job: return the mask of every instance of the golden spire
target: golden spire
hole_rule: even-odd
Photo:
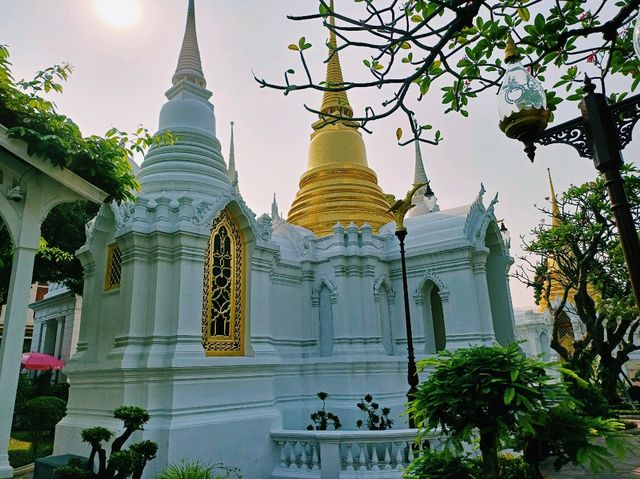
[[[361,226],[368,223],[376,233],[381,226],[393,220],[383,193],[377,182],[377,175],[368,166],[365,146],[357,122],[326,117],[321,113],[350,118],[354,115],[345,92],[324,92],[320,118],[312,126],[314,130],[311,136],[307,170],[300,179],[299,188],[288,215],[287,219],[290,223],[307,228],[319,236],[332,234],[333,227],[339,222],[345,225],[352,223]],[[336,34],[330,29],[329,42],[329,58],[327,62],[327,84],[333,86],[340,85],[344,83],[337,50]],[[335,25],[333,15],[328,20],[331,26]],[[331,0],[330,7],[332,15],[334,6]]]
[[[561,217],[557,199],[550,171],[548,167],[548,175],[551,195],[552,215],[552,226],[556,227],[560,226],[561,222]]]
[[[555,259],[551,256],[547,258],[548,280],[548,284],[544,287],[549,289],[549,302],[553,303],[558,298],[563,296],[564,289],[559,277],[561,274],[558,269]],[[550,171],[548,167],[548,175],[550,190],[551,211],[552,219],[551,221],[552,227],[559,227],[561,224],[560,214],[555,191]],[[540,304],[542,312],[553,305],[548,304],[546,298],[542,297]],[[574,291],[570,292],[572,298]]]
[[[326,87],[338,87],[343,85],[344,81],[339,56],[337,49],[337,42],[335,30],[335,17],[332,15],[329,18],[330,29],[329,27],[328,54],[326,77]],[[353,111],[350,105],[346,91],[325,91],[320,111],[323,113],[350,118],[353,116]],[[330,0],[330,8],[331,14],[334,13],[334,1]],[[321,122],[316,122],[314,128],[322,127]]]

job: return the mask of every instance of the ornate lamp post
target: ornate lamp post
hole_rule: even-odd
[[[410,402],[413,399],[419,383],[414,353],[408,289],[404,241],[407,235],[407,230],[404,224],[404,218],[409,209],[413,207],[412,203],[412,199],[416,191],[425,185],[425,183],[415,183],[403,200],[395,200],[395,197],[389,195],[387,198],[391,206],[389,210],[394,216],[396,224],[396,229],[395,234],[399,241],[401,260],[406,331],[408,363],[407,378],[409,386],[407,397]],[[410,429],[415,427],[415,421],[413,415],[410,414],[408,420]],[[425,201],[429,200],[425,195]],[[433,197],[433,191],[430,196]],[[429,187],[426,191],[430,191]]]
[[[507,248],[510,248],[510,233],[508,229],[506,227],[504,223],[504,220],[501,220],[501,225],[499,230],[505,244]]]
[[[545,145],[556,143],[568,144],[576,149],[581,157],[592,159],[595,167],[604,177],[617,227],[634,294],[636,306],[640,309],[640,244],[620,172],[622,161],[621,151],[630,141],[633,128],[640,117],[640,94],[610,105],[603,93],[595,93],[595,85],[586,76],[584,89],[585,95],[579,106],[582,115],[545,131],[548,115],[545,102],[539,102],[540,94],[544,100],[544,91],[540,83],[531,76],[519,63],[517,49],[510,37],[505,52],[505,60],[509,69],[499,93],[498,107],[501,119],[500,128],[508,137],[518,139],[524,143],[527,155],[532,162],[535,156],[536,144]]]

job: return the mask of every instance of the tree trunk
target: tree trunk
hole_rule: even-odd
[[[601,384],[601,389],[603,394],[612,407],[620,402],[620,398],[618,394],[618,382],[622,371],[619,364],[615,361],[610,361],[608,360],[604,361],[601,359],[599,375]]]
[[[480,449],[482,456],[482,467],[485,477],[490,478],[498,478],[499,471],[498,462],[498,448],[497,450],[498,437],[497,430],[493,429],[487,430],[480,430]]]

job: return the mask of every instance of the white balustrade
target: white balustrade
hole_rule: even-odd
[[[272,431],[271,436],[278,448],[272,475],[273,479],[401,479],[404,468],[415,458],[417,446],[415,442],[416,431],[409,429],[392,430],[383,431],[304,431],[284,430]],[[439,445],[435,435],[428,438],[432,447]]]

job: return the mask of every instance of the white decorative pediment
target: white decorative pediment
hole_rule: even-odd
[[[320,278],[317,286],[313,289],[312,296],[312,306],[318,306],[320,301],[320,291],[323,286],[327,287],[330,293],[331,300],[333,304],[337,304],[339,299],[339,294],[338,289],[335,283],[330,279],[324,276]]]
[[[414,300],[416,304],[422,304],[423,300],[423,289],[426,282],[429,281],[433,282],[439,289],[439,295],[442,301],[443,302],[447,302],[449,298],[449,292],[445,282],[436,274],[433,271],[425,270],[422,277],[419,281],[414,291]]]
[[[374,302],[378,303],[380,300],[381,289],[384,285],[386,291],[388,300],[391,305],[395,302],[395,295],[396,293],[386,275],[381,275],[374,280],[373,290],[373,294]]]

